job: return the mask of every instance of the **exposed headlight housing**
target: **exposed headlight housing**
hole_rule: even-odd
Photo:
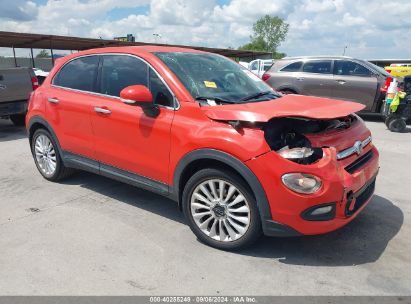
[[[288,148],[288,146],[285,147],[277,151],[278,154],[284,158],[292,160],[300,159],[310,157],[314,152],[315,151],[310,148],[306,147]]]
[[[282,181],[285,186],[291,190],[298,193],[305,194],[311,194],[316,192],[320,189],[322,184],[321,180],[317,177],[310,174],[300,173],[289,173],[282,176]]]
[[[301,164],[310,164],[315,162],[323,157],[323,150],[320,148],[303,147],[299,147],[289,148],[289,146],[286,146],[276,151],[280,156],[291,161]]]

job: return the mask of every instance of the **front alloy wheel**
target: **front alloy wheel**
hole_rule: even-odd
[[[184,188],[182,200],[183,208],[191,229],[199,240],[213,247],[226,250],[235,250],[249,245],[257,239],[261,234],[261,221],[256,202],[252,192],[243,179],[233,172],[225,170],[211,169],[203,169],[194,174],[188,181]]]
[[[204,234],[213,239],[224,242],[229,242],[234,241],[242,237],[248,229],[250,221],[250,211],[248,202],[240,190],[230,183],[220,179],[211,179],[201,183],[195,189],[191,197],[191,214],[196,224]]]

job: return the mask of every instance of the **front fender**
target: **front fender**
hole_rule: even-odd
[[[255,196],[261,220],[264,228],[264,222],[271,220],[271,212],[266,194],[257,177],[244,163],[235,157],[225,152],[213,149],[198,149],[187,154],[180,160],[174,172],[173,179],[172,196],[177,200],[181,196],[180,189],[180,179],[185,169],[192,163],[198,160],[213,160],[221,162],[230,167],[240,175],[246,182],[251,189]]]

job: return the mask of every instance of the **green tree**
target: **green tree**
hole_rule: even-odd
[[[276,16],[272,17],[273,16],[266,15],[258,20],[253,26],[253,34],[250,36],[251,42],[240,47],[239,50],[262,51],[272,52],[274,58],[280,58],[286,55],[282,53],[275,53],[278,47],[285,39],[289,28],[289,24],[285,22],[282,18]]]
[[[46,58],[50,57],[50,56],[47,50],[44,49],[40,51],[36,56],[36,58]]]

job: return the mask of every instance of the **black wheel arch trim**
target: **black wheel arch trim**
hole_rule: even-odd
[[[298,90],[293,87],[294,86],[286,85],[282,85],[284,86],[279,86],[279,87],[275,89],[278,91],[292,91],[296,93],[297,94],[299,94]]]
[[[30,136],[31,130],[34,124],[38,123],[44,126],[46,130],[50,133],[57,145],[57,148],[61,156],[62,154],[63,156],[63,150],[62,150],[58,139],[53,129],[49,123],[43,118],[40,116],[33,116],[29,121],[27,127],[27,132],[29,137],[30,145],[30,150],[31,148],[31,140]]]
[[[172,191],[171,196],[180,203],[180,199],[181,195],[180,190],[180,185],[181,177],[185,169],[192,163],[199,160],[214,160],[222,162],[231,167],[243,178],[254,193],[259,211],[264,233],[266,232],[265,226],[267,221],[272,219],[270,208],[266,194],[260,182],[254,173],[241,161],[228,153],[213,149],[199,149],[186,154],[179,162],[175,170],[173,178],[173,185],[170,190]]]

